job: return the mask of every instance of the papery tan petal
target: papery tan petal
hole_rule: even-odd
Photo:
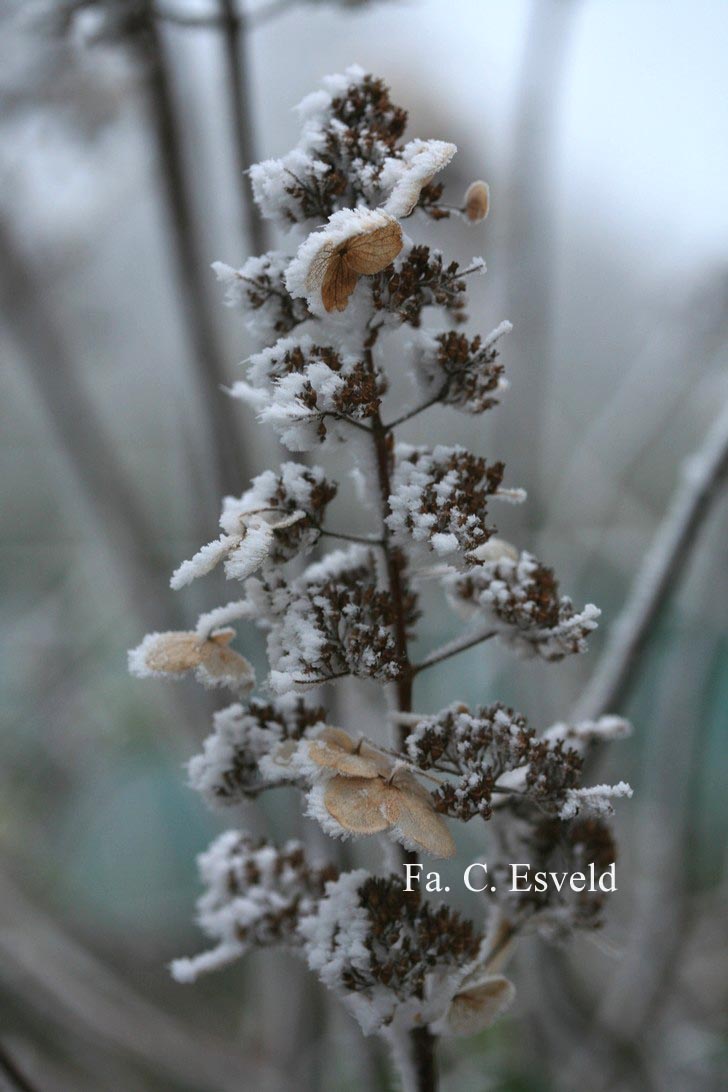
[[[353,833],[364,834],[378,833],[388,829],[391,824],[383,814],[384,799],[389,788],[381,779],[349,778],[336,776],[327,784],[323,796],[323,802],[327,811],[344,829]]]
[[[356,749],[356,745],[354,741],[345,730],[334,726],[326,725],[315,738],[317,739],[339,747],[349,753],[353,753]]]
[[[351,753],[334,743],[330,743],[320,738],[311,741],[308,748],[309,756],[318,766],[335,770],[341,774],[351,777],[374,778],[378,776],[379,772],[376,762],[359,754]]]
[[[407,842],[411,842],[433,856],[447,858],[455,855],[456,847],[447,825],[440,815],[435,812],[428,793],[425,797],[417,793],[391,785],[384,797],[384,815]]]
[[[251,664],[240,654],[221,643],[219,639],[213,638],[203,644],[200,666],[212,681],[227,679],[244,688],[252,688],[255,683],[255,672]]]
[[[400,252],[403,245],[402,230],[398,223],[393,221],[373,231],[356,236],[345,244],[345,257],[348,268],[360,275],[373,275],[390,265]]]
[[[180,631],[160,634],[146,652],[145,659],[146,666],[150,671],[169,673],[181,673],[197,667],[201,663],[202,649],[202,643],[195,633],[191,632]]]
[[[331,256],[322,280],[321,291],[322,301],[326,312],[344,311],[356,286],[359,274],[350,267],[346,256],[343,252],[337,251]]]
[[[475,1034],[489,1027],[511,1004],[515,996],[515,988],[512,982],[503,976],[497,975],[489,978],[479,986],[462,991],[453,998],[447,1016],[447,1027],[453,1034],[467,1036]]]
[[[464,205],[466,217],[473,223],[479,223],[487,217],[490,206],[490,193],[488,184],[481,180],[471,183],[465,194]]]

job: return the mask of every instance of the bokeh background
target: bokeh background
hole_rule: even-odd
[[[484,252],[489,273],[472,284],[471,327],[486,332],[506,317],[516,324],[504,354],[511,388],[501,408],[474,422],[439,410],[408,427],[408,438],[463,442],[508,464],[510,482],[527,485],[531,503],[503,515],[500,530],[553,565],[574,602],[595,601],[605,612],[589,655],[561,665],[521,664],[487,646],[451,662],[420,685],[416,706],[429,712],[453,700],[508,700],[542,728],[582,707],[615,622],[654,569],[654,537],[691,511],[688,533],[617,689],[617,711],[633,718],[635,733],[592,766],[596,780],[630,779],[636,796],[618,807],[619,883],[604,932],[557,952],[534,940],[522,943],[513,972],[520,994],[509,1016],[481,1037],[442,1046],[443,1088],[450,1090],[710,1090],[721,1086],[721,1009],[726,1001],[726,733],[728,711],[728,507],[718,474],[692,513],[696,461],[684,466],[724,415],[728,392],[728,150],[726,128],[728,7],[720,0],[387,0],[376,3],[248,0],[242,25],[228,19],[235,5],[164,0],[153,36],[137,34],[146,2],[86,3],[72,20],[65,4],[6,0],[0,11],[0,330],[2,426],[2,733],[0,737],[0,1086],[63,1092],[391,1088],[387,1061],[291,956],[267,951],[190,988],[172,984],[165,965],[204,943],[194,924],[195,856],[227,824],[319,844],[291,794],[219,819],[185,786],[183,764],[205,736],[212,702],[191,685],[131,680],[124,654],[147,630],[179,627],[230,595],[219,577],[174,595],[166,587],[171,568],[215,534],[221,486],[246,480],[281,458],[273,437],[220,392],[249,350],[240,315],[225,308],[209,266],[215,258],[236,265],[274,240],[251,217],[243,165],[288,150],[298,135],[292,106],[326,74],[357,62],[384,78],[410,114],[410,135],[455,140],[461,151],[445,178],[454,204],[473,177],[490,180],[494,206],[485,226],[421,227],[456,258]],[[369,690],[351,688],[338,699],[340,716],[379,718]],[[455,623],[437,611],[424,624],[427,648],[453,635]],[[461,835],[461,861],[485,848],[474,824]],[[263,668],[262,643],[243,632],[237,646]]]

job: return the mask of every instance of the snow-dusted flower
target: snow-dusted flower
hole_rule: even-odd
[[[262,344],[287,334],[310,317],[304,300],[291,297],[285,289],[285,272],[290,262],[290,255],[272,251],[259,257],[250,257],[239,270],[220,262],[213,263],[213,270],[225,289],[224,299],[227,306],[241,309],[245,315],[246,326],[252,335]]]
[[[592,605],[577,613],[550,570],[496,535],[492,501],[524,501],[524,491],[503,487],[504,465],[461,447],[432,442],[419,448],[399,442],[398,427],[435,403],[474,415],[495,408],[507,385],[499,348],[511,324],[504,321],[487,336],[465,333],[467,277],[486,270],[482,257],[463,265],[404,232],[415,234],[423,214],[436,225],[454,215],[477,224],[489,213],[489,189],[481,180],[469,186],[462,207],[443,202],[442,172],[457,151],[451,142],[405,139],[407,116],[382,81],[354,66],[326,80],[300,104],[301,138],[287,154],[252,166],[250,176],[257,207],[287,235],[283,250],[249,258],[239,269],[215,263],[228,305],[240,308],[255,346],[230,394],[246,401],[291,451],[322,447],[328,471],[291,461],[257,476],[241,497],[225,497],[218,537],[177,568],[171,584],[179,588],[218,565],[244,585],[239,598],[201,615],[194,632],[151,634],[129,656],[135,674],[185,675],[231,686],[241,699],[214,714],[212,731],[188,765],[189,784],[212,806],[241,804],[276,786],[303,801],[302,808],[330,837],[372,839],[389,861],[397,843],[409,854],[454,855],[451,821],[489,820],[497,835],[488,849],[493,891],[483,891],[488,935],[444,905],[427,904],[398,877],[358,870],[344,874],[309,864],[297,842],[277,849],[233,830],[221,835],[199,861],[205,892],[198,904],[200,926],[213,943],[209,952],[174,963],[173,972],[183,982],[236,959],[253,946],[282,945],[299,954],[353,1013],[367,1034],[378,1032],[398,1051],[418,1049],[425,1070],[431,1035],[471,1035],[489,1026],[513,1002],[514,986],[501,972],[519,933],[531,928],[558,940],[601,923],[603,891],[511,890],[509,865],[520,860],[543,872],[610,871],[616,853],[608,822],[614,800],[632,792],[626,784],[582,786],[583,757],[587,744],[618,738],[629,729],[621,717],[555,724],[539,736],[517,712],[497,702],[472,709],[455,702],[431,716],[411,712],[420,673],[492,636],[549,661],[584,650],[599,613]],[[455,611],[478,624],[418,660],[415,655],[423,578],[440,579]],[[346,453],[363,512],[377,521],[364,530],[328,521],[337,486],[327,473]],[[253,668],[229,646],[233,624],[255,625],[266,634],[267,696],[252,698]],[[364,700],[355,707],[307,704],[299,693],[315,688],[328,700],[329,686],[351,676]],[[395,407],[400,385],[391,379],[408,371],[419,389],[415,408]],[[370,714],[372,741],[357,735],[353,722]],[[375,685],[388,689],[389,718],[374,699]],[[384,721],[396,729],[387,746],[377,740]],[[326,549],[330,537],[352,543],[345,549]]]
[[[138,677],[181,677],[192,672],[198,680],[208,687],[221,686],[245,692],[251,690],[255,684],[255,673],[251,664],[241,655],[228,647],[235,634],[234,629],[227,628],[214,631],[205,640],[195,632],[177,631],[148,634],[139,646],[129,652],[128,657],[130,672]]]
[[[508,387],[503,375],[503,367],[499,360],[500,340],[513,328],[509,322],[503,322],[483,340],[477,336],[471,340],[466,335],[453,330],[435,335],[423,332],[417,335],[413,344],[416,376],[425,396],[472,414],[481,413],[498,404],[498,395]]]
[[[343,441],[347,435],[347,422],[365,422],[377,413],[386,384],[382,375],[352,355],[327,346],[316,346],[308,336],[299,340],[285,339],[268,351],[251,358],[249,376],[252,382],[237,381],[230,392],[256,409],[260,420],[274,426],[285,446],[294,451],[310,450],[332,434]]]
[[[307,705],[299,695],[289,694],[268,702],[253,698],[246,707],[238,702],[213,714],[213,731],[204,742],[202,751],[188,762],[189,783],[213,807],[237,804],[249,794],[255,794],[263,783],[287,779],[285,755],[297,741],[322,728],[325,715],[323,708]]]
[[[195,957],[174,960],[171,971],[178,982],[192,982],[201,974],[223,967],[238,958],[253,946],[298,945],[296,933],[299,917],[309,913],[323,893],[325,883],[337,873],[333,868],[311,868],[306,862],[301,844],[291,840],[281,850],[232,829],[223,833],[198,859],[200,876],[207,889],[198,902],[198,918],[201,928],[216,944],[214,948]]]
[[[540,563],[531,554],[523,551],[517,560],[507,556],[472,567],[465,574],[453,573],[445,575],[443,582],[453,609],[464,617],[492,621],[494,629],[503,639],[527,655],[537,655],[546,660],[560,660],[566,655],[585,652],[587,636],[596,628],[600,612],[594,605],[588,604],[579,612],[575,611],[569,597],[561,596],[553,571]]]
[[[364,678],[396,679],[403,671],[392,630],[394,618],[392,598],[380,589],[374,553],[363,545],[329,553],[322,561],[309,566],[301,576],[289,584],[266,583],[255,578],[248,582],[248,595],[257,606],[259,624],[268,629],[268,655],[271,666],[270,685],[279,693],[298,686],[308,686],[348,674]]]
[[[475,456],[461,447],[447,447],[439,445],[433,449],[401,444],[397,448],[397,464],[389,500],[391,513],[386,520],[395,540],[427,543],[437,554],[448,555],[457,552],[470,553],[486,542],[495,530],[487,524],[487,498],[500,496],[504,463],[487,464],[485,459]]]
[[[319,537],[319,526],[327,505],[336,494],[336,486],[326,480],[323,470],[290,462],[282,465],[278,475],[269,469],[254,479],[249,490],[239,498],[225,497],[220,523],[223,533],[218,539],[206,545],[175,571],[171,579],[171,588],[178,589],[210,571],[223,561],[227,577],[243,581],[268,561],[279,564],[311,549]]]
[[[299,927],[309,965],[327,987],[336,993],[359,1022],[366,1035],[387,1027],[405,1030],[433,1023],[446,1014],[451,1002],[475,960],[482,939],[471,924],[445,905],[435,908],[420,899],[419,892],[404,892],[400,877],[377,878],[360,869],[327,884],[325,897],[317,902],[311,913],[301,918]]]

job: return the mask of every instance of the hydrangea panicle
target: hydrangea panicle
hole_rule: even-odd
[[[600,612],[592,604],[576,611],[550,568],[498,537],[492,514],[498,500],[523,501],[523,491],[505,485],[505,464],[453,444],[403,444],[397,427],[436,403],[472,415],[493,411],[508,387],[500,348],[512,325],[504,321],[486,336],[463,332],[468,276],[486,270],[481,257],[464,266],[416,238],[420,219],[478,225],[490,211],[490,191],[482,180],[471,183],[461,205],[445,204],[443,172],[457,148],[440,139],[405,139],[407,116],[381,80],[354,66],[300,103],[301,139],[289,153],[250,168],[257,208],[283,232],[283,249],[247,259],[239,269],[215,263],[226,303],[241,310],[256,346],[231,394],[247,402],[292,452],[324,447],[334,464],[349,458],[373,524],[360,536],[330,519],[338,485],[319,467],[292,461],[258,475],[240,496],[224,498],[219,535],[177,568],[170,582],[178,590],[218,566],[242,587],[237,598],[204,614],[192,632],[151,634],[129,655],[135,675],[195,675],[204,683],[230,686],[237,700],[214,715],[212,732],[188,766],[189,783],[213,808],[230,807],[277,786],[299,795],[302,811],[333,838],[382,839],[399,844],[402,862],[456,855],[456,823],[484,820],[500,833],[485,932],[444,904],[428,903],[399,876],[309,863],[298,842],[276,849],[234,829],[222,834],[198,861],[205,890],[197,907],[200,926],[214,944],[208,952],[172,964],[181,982],[235,960],[254,946],[284,945],[299,954],[369,1033],[385,1035],[397,1059],[412,1050],[420,1089],[434,1090],[433,1037],[479,1033],[509,1008],[516,990],[502,970],[521,932],[531,927],[555,940],[601,923],[603,894],[510,893],[498,881],[509,861],[529,860],[533,869],[593,866],[601,874],[616,857],[608,822],[614,800],[632,792],[626,784],[585,786],[581,782],[585,747],[624,736],[630,727],[618,717],[553,725],[538,735],[522,715],[497,702],[471,709],[455,701],[436,714],[413,713],[417,676],[495,635],[527,655],[551,661],[583,653]],[[412,654],[421,611],[420,583],[426,575],[471,628],[417,662]],[[362,738],[344,706],[335,718],[301,693],[351,678],[371,690],[371,724]],[[229,646],[233,623],[264,631],[269,671],[258,697],[251,665]],[[416,409],[389,406],[391,378],[402,362],[385,333],[406,327]],[[381,740],[384,708],[373,699],[386,688],[396,739]]]

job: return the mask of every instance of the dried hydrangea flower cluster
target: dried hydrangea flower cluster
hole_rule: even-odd
[[[284,784],[302,795],[304,812],[335,838],[388,837],[410,854],[450,857],[457,851],[450,820],[496,822],[503,853],[541,865],[593,863],[600,873],[615,857],[607,822],[612,797],[629,793],[628,785],[582,787],[582,751],[586,742],[625,734],[624,721],[556,725],[539,735],[515,712],[496,703],[472,711],[457,703],[432,716],[413,713],[413,684],[419,673],[488,637],[499,636],[520,652],[552,660],[583,652],[599,612],[591,605],[577,612],[549,568],[497,537],[494,517],[498,502],[524,500],[521,490],[504,485],[505,466],[456,446],[412,446],[396,441],[396,426],[437,402],[472,415],[494,408],[506,387],[499,353],[508,322],[484,337],[462,334],[467,276],[485,267],[476,259],[465,269],[407,235],[422,214],[439,223],[454,215],[477,225],[489,210],[489,191],[482,181],[470,186],[461,206],[444,205],[437,175],[456,151],[441,140],[404,141],[406,118],[381,81],[353,67],[301,103],[301,142],[287,156],[253,166],[250,174],[259,211],[286,232],[291,250],[250,258],[239,271],[217,264],[229,304],[241,310],[257,345],[232,393],[250,403],[291,451],[350,452],[363,503],[376,498],[376,523],[365,537],[338,530],[331,515],[338,487],[318,467],[292,462],[258,476],[240,498],[224,499],[220,536],[179,567],[171,583],[180,588],[221,563],[228,578],[243,583],[238,599],[203,616],[193,634],[151,635],[129,657],[137,674],[196,672],[204,681],[223,682],[237,695],[235,703],[215,715],[212,733],[189,766],[189,781],[212,806],[229,806]],[[486,935],[443,905],[434,906],[403,890],[403,878],[333,870],[306,863],[298,845],[276,850],[231,830],[199,860],[206,891],[199,904],[200,925],[216,944],[210,952],[173,966],[183,980],[238,957],[253,944],[292,946],[356,1015],[365,1031],[469,1034],[489,1024],[512,1001],[514,986],[499,973],[516,935],[528,926],[559,936],[599,922],[600,898],[512,895],[489,903]],[[326,710],[304,693],[348,676],[391,690],[395,738],[389,746],[329,722]],[[410,649],[420,615],[416,576],[424,572],[440,581],[444,597],[469,624],[461,638],[414,663]],[[269,668],[264,697],[251,697],[252,669],[228,647],[233,622],[257,625],[266,635]],[[388,406],[388,374],[404,356],[384,336],[399,329],[407,337],[415,404],[411,410]],[[441,322],[433,331],[420,329],[426,308]],[[324,553],[325,537],[355,541]]]

